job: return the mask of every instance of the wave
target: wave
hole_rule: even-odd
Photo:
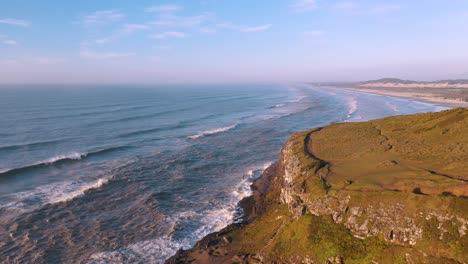
[[[285,104],[276,104],[276,105],[269,107],[268,108],[268,109],[272,109],[279,108],[285,106]]]
[[[188,125],[186,124],[179,124],[172,126],[168,127],[152,128],[153,129],[139,130],[122,134],[119,135],[119,137],[123,137],[124,138],[129,137],[138,136],[146,134],[150,134],[158,132],[172,130],[186,127]]]
[[[390,103],[391,102],[386,101],[388,102],[385,102],[385,105],[395,112],[399,112],[399,110],[395,105]]]
[[[348,102],[348,108],[347,119],[351,118],[353,114],[357,111],[358,107],[358,102],[356,97],[351,97]]]
[[[121,118],[112,120],[101,121],[100,124],[105,123],[110,123],[121,122],[138,120],[143,119],[158,117],[163,115],[172,114],[184,111],[190,110],[195,108],[197,107],[185,107],[187,108],[182,108],[170,110],[168,110],[160,112],[147,114],[134,116],[126,117]]]
[[[90,258],[89,264],[119,263],[123,261],[135,263],[164,263],[165,260],[175,254],[180,248],[187,249],[193,246],[194,243],[210,233],[218,231],[230,224],[236,221],[236,214],[239,208],[238,205],[239,201],[245,197],[251,195],[251,191],[250,186],[253,180],[272,164],[272,161],[265,164],[248,169],[243,178],[238,185],[234,187],[232,193],[230,201],[226,204],[206,211],[200,212],[189,211],[176,214],[175,216],[169,217],[176,225],[180,222],[197,222],[201,225],[188,236],[182,239],[177,239],[172,236],[173,232],[169,230],[167,234],[155,239],[141,241],[113,251],[94,253]],[[176,227],[174,226],[170,230]]]
[[[218,128],[210,130],[203,131],[195,135],[190,136],[187,138],[192,139],[197,139],[201,137],[212,135],[228,131],[229,130],[236,128],[238,125],[239,124],[235,124],[230,126]]]
[[[89,182],[65,182],[42,185],[32,190],[18,193],[11,195],[14,201],[1,205],[0,208],[27,211],[48,204],[52,204],[69,201],[86,194],[89,190],[100,188],[110,180],[110,177],[106,178],[102,178]]]
[[[58,139],[60,140],[42,141],[38,142],[34,142],[23,144],[12,145],[0,146],[0,151],[12,151],[20,149],[29,148],[41,147],[44,146],[58,143],[66,141],[71,139]]]
[[[297,97],[297,98],[287,102],[291,103],[296,103],[301,101],[306,98],[308,97],[306,96],[301,96]]]
[[[82,183],[77,186],[79,186],[76,190],[69,192],[64,193],[55,197],[54,197],[47,202],[49,203],[56,203],[68,201],[80,196],[84,195],[87,191],[100,188],[104,185],[109,181],[109,178],[101,178],[93,182],[83,183]]]
[[[100,252],[92,254],[87,264],[96,264],[119,263],[125,262],[128,263],[164,263],[165,260],[172,256],[175,252],[181,248],[189,248],[189,243],[185,241],[177,242],[170,236],[166,235],[152,240],[141,241],[123,248],[113,251]]]
[[[111,152],[130,148],[130,146],[122,146],[118,147],[113,147],[100,150],[92,152],[86,153],[73,152],[66,154],[54,156],[45,160],[29,165],[22,167],[10,169],[4,169],[0,171],[0,177],[11,176],[26,172],[32,170],[46,167],[52,165],[60,165],[66,163],[77,161],[81,160],[88,157]]]

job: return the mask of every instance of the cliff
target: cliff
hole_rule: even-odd
[[[343,123],[297,133],[288,140],[281,151],[279,161],[266,170],[252,186],[253,195],[240,202],[245,211],[245,223],[231,225],[219,232],[209,235],[200,241],[191,250],[181,250],[166,263],[468,263],[468,232],[468,109],[461,108],[442,112],[393,117],[361,123]]]

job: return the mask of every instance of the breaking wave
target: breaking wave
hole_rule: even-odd
[[[356,97],[351,97],[348,102],[348,110],[347,117],[348,119],[352,117],[353,114],[357,111],[358,107],[358,102]]]
[[[237,127],[238,125],[239,124],[235,124],[230,126],[213,129],[200,132],[199,133],[188,137],[190,139],[197,139],[201,137],[212,135],[228,131]]]
[[[108,148],[100,150],[93,152],[85,153],[73,152],[66,154],[54,156],[45,160],[29,165],[22,167],[10,169],[6,169],[0,170],[0,176],[9,176],[14,175],[36,169],[46,167],[52,165],[58,165],[63,164],[68,162],[72,162],[81,160],[87,157],[93,156],[110,152],[118,150],[131,148],[127,146],[122,146],[120,147],[116,147]]]

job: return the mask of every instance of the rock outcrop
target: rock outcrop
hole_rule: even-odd
[[[266,170],[252,186],[253,194],[240,203],[245,213],[245,223],[232,225],[199,241],[193,249],[180,251],[166,263],[468,263],[468,234],[468,109],[461,108],[442,112],[394,117],[360,123],[343,123],[297,133],[288,140],[281,151],[279,161]]]

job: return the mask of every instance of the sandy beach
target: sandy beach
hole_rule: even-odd
[[[402,91],[395,91],[380,89],[356,88],[352,88],[340,87],[349,90],[357,91],[376,94],[383,95],[405,98],[409,98],[436,104],[449,107],[468,107],[468,102],[460,100],[447,98],[442,97],[432,93],[426,92]]]

